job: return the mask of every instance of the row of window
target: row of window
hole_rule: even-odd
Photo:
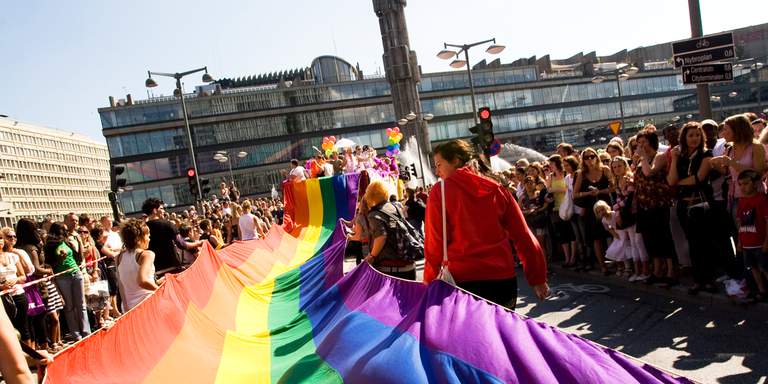
[[[350,82],[325,86],[288,88],[244,93],[233,92],[213,97],[190,97],[187,102],[189,117],[211,116],[225,113],[248,112],[337,101],[386,96],[390,94],[390,86],[384,78],[379,81]],[[108,128],[175,120],[181,118],[180,102],[167,104],[145,104],[100,112],[102,128]],[[482,70],[473,72],[473,81],[476,86],[485,86],[518,83],[536,80],[536,68],[506,68],[504,69]],[[465,72],[428,75],[423,76],[418,88],[422,92],[468,88],[468,82]]]
[[[495,115],[493,119],[495,132],[509,132],[554,126],[574,124],[583,122],[618,119],[620,115],[619,102],[614,102],[574,107],[560,108],[556,109],[499,115]],[[674,111],[673,100],[685,96],[671,96],[659,98],[625,101],[623,104],[625,116],[640,116]],[[473,125],[472,119],[463,119],[438,122],[429,124],[430,139],[435,141],[446,140],[459,137],[465,137],[470,135],[468,128]]]
[[[83,213],[94,213],[104,215],[112,211],[109,202],[85,201],[52,201],[44,202],[22,201],[15,201],[13,204],[15,210],[21,210],[28,211],[33,210],[46,212],[67,210],[69,212],[74,212],[78,214]],[[100,216],[94,216],[98,218]]]
[[[107,188],[96,190],[79,190],[64,188],[53,188],[49,186],[36,188],[28,186],[21,187],[11,186],[5,186],[0,189],[4,198],[9,197],[15,197],[29,200],[33,200],[37,198],[44,200],[51,198],[82,199],[92,200],[96,201],[101,200],[106,201],[107,197],[105,190]]]
[[[380,105],[303,113],[196,125],[192,126],[196,146],[200,146],[239,142],[254,139],[280,136],[299,133],[314,132],[344,127],[386,123],[394,120],[393,108],[389,103]],[[112,157],[119,157],[186,148],[185,136],[180,128],[107,137],[107,143]]]
[[[81,177],[78,175],[73,175],[69,176],[56,174],[56,176],[48,175],[38,175],[26,173],[12,173],[13,172],[19,172],[19,168],[14,168],[11,173],[7,172],[4,172],[5,179],[2,183],[22,183],[29,186],[36,185],[40,188],[50,188],[57,185],[69,186],[68,189],[81,188],[90,188],[101,189],[106,187],[109,183],[109,179],[106,171],[97,178]],[[8,162],[10,161],[2,158],[1,162]]]
[[[109,178],[109,173],[106,162],[102,168],[95,168],[80,166],[73,166],[57,164],[52,164],[35,161],[30,161],[10,159],[0,159],[0,164],[5,171],[5,173],[24,170],[27,171],[37,171],[48,172],[60,175],[69,175],[70,177],[83,179],[95,178],[104,180]],[[66,183],[71,185],[73,183]],[[80,185],[81,183],[75,184]]]
[[[329,129],[391,122],[395,120],[394,112],[390,103],[380,105],[321,111],[194,125],[195,146],[211,145]],[[606,98],[618,97],[616,82],[607,81],[599,84],[590,83],[477,94],[477,104],[495,109],[504,109]],[[108,137],[107,140],[111,155],[116,157],[186,148],[186,137],[181,129],[166,130]],[[632,79],[620,82],[623,94],[631,95],[681,90],[685,89],[678,75]],[[422,110],[438,116],[444,116],[471,112],[471,99],[468,95],[426,99],[422,101]]]
[[[83,165],[88,165],[106,168],[108,167],[108,161],[105,157],[97,158],[93,156],[77,156],[61,152],[15,146],[11,145],[0,145],[0,153],[20,157],[26,157],[32,159],[36,159],[40,161],[47,160],[75,163]],[[103,156],[107,156],[107,153],[103,153]]]
[[[28,134],[4,131],[0,131],[0,140],[7,141],[17,144],[19,143],[33,145],[39,147],[47,147],[70,152],[84,154],[88,154],[94,156],[101,156],[103,157],[107,155],[103,148],[98,147],[94,145],[83,145],[61,140],[55,140]]]

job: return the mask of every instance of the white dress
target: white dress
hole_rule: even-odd
[[[629,241],[627,229],[617,229],[616,223],[619,212],[614,210],[611,214],[610,218],[603,218],[602,222],[606,230],[612,229],[617,234],[606,251],[606,258],[615,261],[624,261],[630,259],[629,248],[630,244]]]

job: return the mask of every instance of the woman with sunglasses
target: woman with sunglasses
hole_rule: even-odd
[[[6,227],[2,229],[2,252],[0,252],[0,291],[8,291],[2,298],[3,304],[14,326],[19,333],[21,342],[31,346],[31,336],[28,324],[28,301],[23,286],[22,286],[27,280],[26,276],[31,272],[30,268],[23,259],[18,252],[14,252],[14,245],[17,237],[11,228]]]
[[[609,273],[604,261],[604,250],[603,241],[609,236],[601,222],[595,217],[593,208],[598,199],[610,204],[611,200],[610,195],[614,190],[613,178],[609,167],[601,164],[597,152],[591,148],[587,148],[581,152],[581,165],[577,173],[574,188],[574,204],[585,209],[579,217],[583,230],[587,248],[591,247],[595,260],[584,254],[584,270],[592,270],[596,258],[599,267],[605,276]]]

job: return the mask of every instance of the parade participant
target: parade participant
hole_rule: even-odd
[[[445,229],[447,245],[448,267],[458,286],[483,298],[514,309],[517,297],[517,283],[512,245],[522,263],[526,277],[538,299],[544,299],[550,294],[546,281],[546,262],[540,246],[526,224],[519,206],[509,192],[497,182],[477,174],[466,166],[474,156],[470,144],[462,140],[453,140],[437,146],[434,150],[434,159],[438,175],[444,181],[432,187],[428,200],[425,227],[425,259],[424,282],[428,283],[437,278],[440,271],[443,258],[443,234]],[[442,211],[446,213],[446,228],[442,227]],[[445,186],[445,209],[443,209],[442,190]]]
[[[164,278],[155,282],[155,268],[154,263],[155,253],[147,248],[150,242],[150,228],[140,220],[132,219],[122,225],[121,234],[125,246],[123,251],[117,256],[117,266],[119,275],[120,291],[124,311],[129,310],[151,295],[154,291],[158,289]]]
[[[259,236],[259,223],[255,215],[251,212],[252,204],[250,200],[245,200],[242,205],[242,213],[238,220],[239,238],[241,240],[248,240],[257,239]]]
[[[170,272],[177,272],[181,270],[181,262],[180,258],[177,254],[176,247],[177,228],[169,221],[164,218],[165,212],[165,204],[159,199],[151,197],[143,201],[142,210],[147,216],[147,225],[151,234],[151,240],[148,246],[149,250],[153,251],[153,258],[155,265],[155,270],[158,274],[162,274]]]
[[[306,180],[308,174],[306,170],[303,166],[299,165],[299,161],[296,159],[291,159],[291,169],[288,176],[288,180],[295,183],[300,182]]]
[[[361,200],[358,204],[355,216],[351,222],[343,219],[340,219],[347,229],[346,233],[347,245],[345,252],[345,256],[348,257],[355,256],[356,261],[356,265],[360,264],[363,258],[363,244],[368,240],[368,227],[367,216],[369,212],[368,207],[364,200]]]
[[[389,192],[385,184],[380,181],[375,181],[368,185],[364,197],[364,201],[370,208],[368,215],[369,232],[371,239],[370,254],[364,259],[380,272],[396,277],[411,280],[416,280],[416,273],[414,260],[405,260],[397,241],[397,237],[404,234],[395,231],[403,231],[404,226],[400,222],[405,222],[403,214],[388,200]]]

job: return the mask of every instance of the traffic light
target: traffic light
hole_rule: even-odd
[[[196,176],[196,172],[194,168],[188,168],[186,173],[188,180],[189,190],[193,198],[196,200],[200,197]]]
[[[486,156],[490,155],[491,146],[494,141],[493,124],[491,120],[491,110],[487,107],[481,107],[478,111],[479,123],[470,129],[470,132],[474,134],[474,136],[471,140],[473,144],[480,148]]]
[[[418,175],[416,169],[415,164],[411,163],[409,167],[410,168],[410,172],[414,177],[418,177]]]
[[[123,177],[118,177],[125,172],[125,166],[119,165],[111,165],[110,174],[110,190],[113,192],[118,192],[120,189],[125,187],[128,181]]]
[[[210,180],[205,178],[200,178],[200,183],[202,190],[202,196],[206,196],[211,191],[210,184]]]

